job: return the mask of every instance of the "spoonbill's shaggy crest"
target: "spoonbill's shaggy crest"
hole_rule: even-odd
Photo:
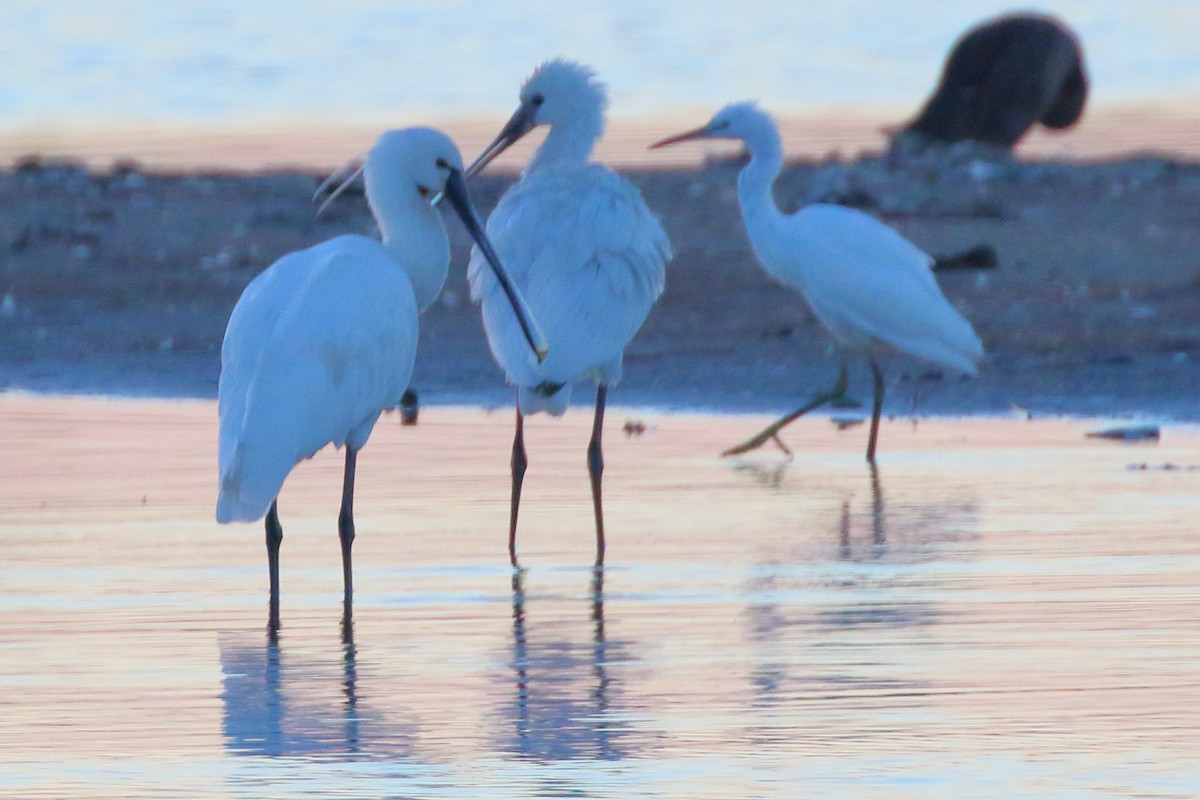
[[[866,460],[874,462],[885,383],[875,353],[881,343],[914,356],[973,376],[984,349],[973,328],[943,296],[931,271],[932,258],[887,226],[856,210],[834,205],[813,204],[790,216],[779,211],[772,194],[772,186],[782,167],[782,148],[777,126],[769,116],[752,103],[738,103],[720,110],[706,126],[662,140],[653,147],[700,139],[727,138],[743,140],[751,157],[738,176],[738,194],[742,215],[754,253],[769,275],[802,293],[811,308],[842,349],[867,353],[874,380],[874,401]],[[725,451],[724,456],[746,452],[772,439],[787,452],[777,433],[782,427],[809,411],[844,397],[847,385],[847,366],[843,359],[837,385],[742,444]]]
[[[476,247],[468,270],[473,299],[479,301],[492,354],[518,392],[512,462],[512,487],[509,538],[510,561],[516,566],[515,539],[522,482],[527,463],[523,437],[523,416],[544,410],[557,417],[567,409],[573,383],[590,378],[597,383],[595,413],[587,460],[591,483],[597,539],[596,565],[603,564],[605,543],[601,495],[602,456],[601,436],[607,389],[621,378],[623,353],[665,287],[665,261],[671,257],[670,241],[634,186],[588,158],[604,127],[605,90],[588,68],[565,60],[551,60],[539,66],[520,89],[520,105],[496,138],[466,172],[473,175],[534,127],[547,124],[551,128],[517,183],[506,192],[487,222],[487,232],[546,333],[551,354],[539,364],[525,350],[511,314],[504,313],[501,288],[484,267],[485,253]]]
[[[343,235],[281,258],[248,285],[232,312],[223,343],[219,396],[219,494],[216,513],[218,522],[253,521],[264,515],[269,565],[271,628],[278,626],[278,553],[282,536],[276,497],[293,466],[329,444],[347,448],[339,525],[347,612],[352,598],[351,545],[355,535],[352,509],[356,456],[383,410],[398,405],[412,373],[418,336],[418,312],[436,299],[447,273],[450,244],[433,198],[444,194],[478,244],[482,259],[493,271],[524,345],[540,357],[546,352],[543,338],[483,233],[465,189],[461,156],[452,141],[442,133],[424,127],[383,133],[369,153],[363,168],[369,205],[382,232],[382,242],[358,235]]]

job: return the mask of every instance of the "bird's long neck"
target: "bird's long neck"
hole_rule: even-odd
[[[412,285],[418,307],[423,310],[433,303],[439,294],[446,278],[450,252],[447,234],[440,215],[425,199],[418,197],[414,190],[412,198],[394,196],[393,192],[379,198],[375,193],[368,193],[370,205],[381,232],[383,245],[397,264],[405,270]]]
[[[534,154],[524,172],[530,172],[546,167],[567,164],[585,164],[589,159],[595,144],[603,133],[604,124],[603,111],[597,108],[579,114],[567,122],[562,122],[552,125],[544,141]]]
[[[774,244],[783,238],[777,231],[786,221],[774,198],[772,187],[782,168],[782,145],[777,131],[771,126],[763,129],[755,137],[745,140],[751,161],[741,170],[738,179],[738,192],[741,210],[749,239],[758,258],[768,272],[775,274],[780,255],[774,252]]]

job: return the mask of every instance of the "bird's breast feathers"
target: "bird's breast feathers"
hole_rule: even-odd
[[[563,271],[602,266],[610,257],[630,263],[642,272],[653,290],[661,293],[665,261],[672,257],[669,242],[659,222],[646,205],[637,188],[599,164],[584,167],[541,169],[520,179],[505,195],[488,220],[487,231],[506,267],[521,286],[534,279],[528,273],[538,266]],[[472,253],[471,276],[473,290],[479,287],[485,266],[478,251]]]
[[[647,316],[665,286],[665,262],[671,255],[670,245],[656,217],[650,211],[635,187],[600,165],[583,168],[546,168],[529,173],[507,192],[487,222],[487,231],[504,265],[511,273],[551,344],[547,362],[534,369],[526,351],[522,351],[500,288],[477,249],[473,252],[469,273],[473,298],[484,305],[484,321],[495,356],[508,369],[510,379],[520,384],[532,379],[574,380],[579,373],[618,357]],[[528,367],[530,376],[516,375]]]
[[[382,394],[400,394],[407,384],[416,348],[417,312],[413,291],[407,276],[377,242],[363,237],[345,236],[283,258],[256,279],[235,308],[227,331],[223,351],[223,381],[247,386],[271,373],[274,379],[285,379],[290,364],[299,370],[302,363],[322,366],[331,385],[342,386],[350,375],[363,375]]]

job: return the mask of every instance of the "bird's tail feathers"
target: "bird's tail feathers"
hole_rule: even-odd
[[[982,343],[972,333],[972,339],[952,342],[939,340],[923,340],[906,342],[903,349],[916,356],[958,371],[974,378],[978,372],[976,362],[983,357]]]
[[[246,463],[248,450],[239,444],[234,453],[230,463],[220,476],[219,492],[216,510],[216,519],[220,523],[257,521],[264,516],[280,490],[288,470],[281,471],[270,463],[252,465]],[[246,481],[247,474],[256,476],[253,481]]]
[[[984,355],[983,344],[970,322],[947,302],[944,307],[946,312],[934,333],[913,336],[901,349],[928,360],[959,371],[971,377],[977,376],[976,364]]]

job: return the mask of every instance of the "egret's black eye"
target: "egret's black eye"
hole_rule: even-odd
[[[417,190],[419,194],[422,198],[428,197],[431,193],[431,189],[425,186],[417,185]]]
[[[530,102],[535,106],[541,106],[544,102],[544,97],[541,93],[531,96]]]

